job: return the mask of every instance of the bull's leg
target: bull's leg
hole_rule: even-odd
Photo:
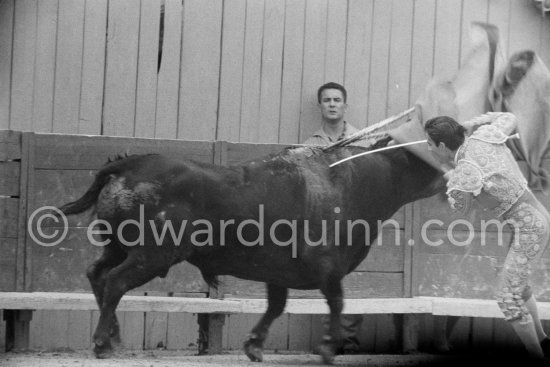
[[[319,348],[319,353],[322,357],[324,362],[332,365],[336,351],[342,343],[341,328],[341,314],[343,307],[343,295],[340,278],[332,275],[328,277],[326,284],[321,289],[321,291],[325,297],[330,311],[330,319],[328,333],[323,336],[323,340]]]
[[[101,307],[106,279],[108,272],[113,268],[121,264],[128,255],[119,248],[119,247],[113,244],[113,245],[105,247],[102,255],[99,259],[89,266],[86,273],[91,285],[98,306]],[[116,315],[112,314],[112,323],[110,328],[111,342],[119,345],[121,341],[119,324]]]
[[[97,358],[106,357],[112,350],[110,339],[111,330],[114,320],[116,308],[120,300],[125,293],[130,290],[144,284],[160,274],[166,273],[166,269],[170,267],[159,256],[155,257],[150,254],[141,254],[131,253],[120,265],[109,271],[106,277],[102,302],[100,306],[100,316],[98,324],[94,333],[93,339],[95,346],[94,351]]]
[[[268,307],[266,312],[256,326],[251,331],[244,345],[244,351],[251,361],[256,362],[261,362],[263,359],[263,344],[267,336],[269,328],[274,320],[283,313],[286,303],[288,293],[288,289],[277,286],[271,284],[267,284],[268,300]]]

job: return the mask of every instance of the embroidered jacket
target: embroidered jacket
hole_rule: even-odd
[[[490,209],[498,216],[506,212],[521,196],[527,188],[527,182],[520,170],[512,154],[505,144],[509,134],[514,131],[517,123],[514,115],[506,113],[484,115],[489,117],[491,124],[483,125],[473,132],[458,149],[455,158],[456,168],[451,171],[447,186],[447,193],[452,209],[462,210],[466,204],[465,193],[472,193],[475,197],[483,193],[492,197],[499,204]]]

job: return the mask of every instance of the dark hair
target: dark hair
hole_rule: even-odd
[[[318,103],[321,103],[321,95],[323,90],[328,89],[336,89],[341,91],[343,95],[344,101],[345,104],[347,100],[347,92],[345,88],[341,85],[337,83],[333,82],[328,82],[320,87],[318,90],[317,95],[318,99]]]
[[[454,151],[461,145],[464,143],[466,128],[450,117],[446,116],[440,116],[428,120],[424,126],[424,130],[433,141],[438,145],[442,142],[446,145],[446,147]]]

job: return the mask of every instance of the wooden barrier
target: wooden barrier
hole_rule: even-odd
[[[29,345],[29,330],[33,310],[98,310],[83,270],[99,255],[100,249],[89,244],[86,238],[86,228],[92,219],[88,213],[69,217],[68,235],[60,245],[50,247],[38,246],[30,237],[26,227],[27,220],[34,211],[43,206],[57,206],[79,197],[91,183],[95,171],[104,164],[107,158],[120,154],[159,153],[178,158],[187,158],[210,163],[228,165],[280,151],[285,145],[119,138],[96,136],[44,134],[0,131],[0,251],[0,304],[6,324],[4,340],[7,348],[24,349]],[[398,327],[402,329],[396,335],[403,350],[415,350],[419,342],[417,334],[419,320],[414,315],[434,315],[440,335],[445,338],[445,316],[502,319],[497,307],[491,299],[496,268],[506,252],[506,247],[480,246],[480,227],[475,224],[475,238],[471,246],[463,247],[451,245],[445,235],[450,223],[458,218],[451,215],[439,196],[404,206],[393,216],[396,227],[385,227],[366,260],[345,279],[346,302],[344,312],[377,315],[403,315]],[[152,312],[151,320],[163,313],[197,313],[203,330],[208,333],[209,352],[221,352],[225,314],[258,314],[265,310],[265,285],[227,276],[222,278],[220,289],[209,289],[196,269],[188,264],[179,264],[171,269],[166,279],[156,279],[129,293],[121,302],[118,311]],[[325,314],[328,309],[319,291],[291,291],[285,313],[294,315]],[[539,301],[550,301],[550,295],[545,287],[550,277],[548,257],[544,257],[534,279],[534,288]],[[429,246],[422,236],[422,228],[429,219],[441,220],[427,232],[431,241],[442,240],[440,246]],[[550,320],[550,304],[542,302],[541,318]],[[466,237],[465,231],[453,230],[453,234],[460,240]],[[489,232],[488,244],[495,242],[497,232]],[[481,217],[468,218],[472,223],[479,223]],[[60,229],[53,226],[44,228],[45,232]]]
[[[410,298],[390,298],[346,299],[343,312],[347,314],[431,314],[437,316],[451,316],[492,318],[503,319],[503,315],[496,303],[492,300],[432,297],[414,297]],[[123,311],[165,312],[214,313],[232,314],[236,313],[263,314],[267,306],[267,299],[228,298],[220,299],[181,297],[153,297],[124,295],[116,310]],[[96,311],[98,308],[93,295],[89,293],[29,292],[0,292],[0,308],[7,310],[82,310]],[[329,309],[324,299],[289,299],[284,312],[288,314],[327,314]],[[550,320],[550,302],[539,302],[539,317],[543,320]]]

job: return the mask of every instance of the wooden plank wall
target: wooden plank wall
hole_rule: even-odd
[[[315,91],[325,81],[343,82],[349,93],[348,120],[358,127],[364,127],[411,106],[432,76],[449,77],[456,71],[468,48],[467,25],[473,20],[489,21],[499,26],[503,56],[531,47],[550,66],[550,17],[543,18],[530,0],[217,0],[207,1],[193,0],[3,0],[0,5],[0,128],[25,131],[195,140],[290,144],[301,142],[317,129],[319,119]],[[25,260],[15,234],[6,234],[6,228],[20,231],[21,210],[17,193],[1,191],[1,219],[10,218],[13,226],[0,228],[0,244],[9,247],[12,261],[5,257],[8,267],[2,265],[1,290],[50,289],[52,283],[32,272],[38,265]],[[177,343],[173,324],[196,328],[195,320],[177,315],[144,316],[138,312],[121,315],[126,342],[130,348],[192,345],[195,341],[185,333]],[[89,346],[89,337],[76,336],[72,330],[92,330],[98,314],[44,312],[35,314],[33,346]],[[276,325],[268,348],[307,350],[319,340],[320,322],[317,316],[289,316]],[[30,182],[45,184],[46,189],[24,204],[25,210],[41,204],[58,184],[67,189],[85,183],[96,166],[49,167],[45,165],[30,168],[36,173]],[[384,315],[366,317],[360,339],[367,351],[382,351],[399,335],[399,321]],[[454,340],[459,345],[466,345],[469,333],[486,342],[501,342],[507,326],[500,321],[461,319]],[[240,348],[240,341],[252,320],[249,315],[233,315],[225,325],[224,348]],[[59,162],[64,163],[63,150],[86,157],[86,142],[78,141],[81,146],[58,137],[39,148],[38,154],[57,152]],[[398,275],[404,285],[412,278],[418,287],[421,278],[410,272],[418,258],[406,250],[389,258],[405,268]],[[17,158],[2,157],[0,187],[4,191],[18,170]],[[430,333],[436,320],[428,316],[421,321],[423,346],[431,344]],[[55,342],[46,340],[58,328],[69,331],[70,339]],[[28,282],[16,283],[17,271],[30,270]],[[160,283],[139,292],[168,292]],[[76,223],[72,230],[75,243],[82,236]],[[51,264],[50,274],[55,274],[63,263]],[[85,279],[76,277],[74,287],[84,287]],[[33,254],[45,257],[53,254],[43,249]],[[405,209],[403,215],[417,213],[418,207]],[[19,174],[28,175],[29,167],[19,166]],[[245,150],[243,159],[261,152]],[[417,288],[398,291],[419,294]],[[162,44],[158,41],[161,23],[163,27]],[[162,48],[162,63],[158,65],[158,51]],[[198,282],[191,291],[203,289]],[[489,334],[477,330],[490,330]]]
[[[318,86],[327,81],[342,82],[349,90],[348,120],[359,127],[364,127],[409,107],[418,97],[431,76],[451,77],[465,56],[469,45],[468,29],[471,20],[488,21],[499,26],[503,56],[527,48],[535,50],[546,64],[550,66],[550,23],[529,0],[236,0],[95,0],[4,0],[0,6],[0,85],[0,128],[27,131],[198,140],[223,140],[235,142],[300,143],[318,128],[319,115],[315,93]],[[162,52],[162,61],[159,68],[159,48]]]

